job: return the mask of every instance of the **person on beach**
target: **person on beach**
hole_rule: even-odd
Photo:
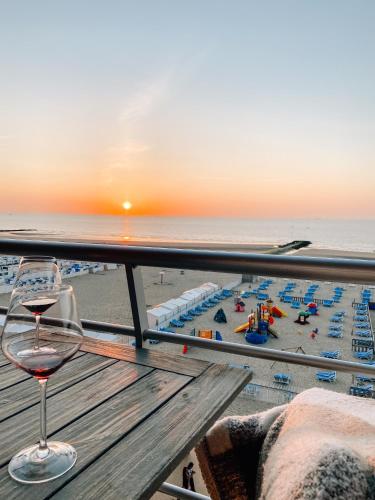
[[[310,334],[310,338],[313,340],[315,340],[317,335],[318,335],[319,331],[318,328],[316,328],[312,330]]]
[[[183,488],[189,490],[194,491],[195,493],[195,488],[193,474],[194,476],[195,472],[193,469],[194,464],[191,461],[186,468],[185,466],[182,473],[183,479]]]

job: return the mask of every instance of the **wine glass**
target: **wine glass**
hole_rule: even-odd
[[[61,276],[56,258],[47,256],[25,256],[21,258],[13,289],[22,288],[27,288],[31,290],[36,289],[40,286],[47,285],[61,285]]]
[[[12,478],[23,483],[40,483],[49,481],[60,476],[73,467],[77,457],[75,449],[69,444],[53,441],[47,443],[46,420],[46,389],[49,376],[55,372],[78,351],[82,340],[82,328],[78,317],[73,289],[68,285],[55,285],[43,284],[36,291],[28,288],[18,288],[13,291],[2,334],[2,349],[6,357],[19,368],[23,369],[37,379],[40,385],[41,398],[40,413],[40,425],[41,435],[39,444],[31,446],[21,451],[14,456],[9,464],[8,470]]]

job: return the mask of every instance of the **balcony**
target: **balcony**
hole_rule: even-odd
[[[318,281],[370,285],[375,285],[375,261],[366,260],[314,258],[196,250],[187,250],[90,244],[9,240],[1,240],[0,251],[2,255],[52,255],[61,259],[100,263],[124,265],[127,281],[133,325],[122,325],[82,319],[82,323],[86,332],[94,334],[100,333],[134,338],[136,350],[144,347],[146,341],[159,341],[170,345],[187,346],[195,349],[194,353],[204,350],[215,351],[221,360],[225,359],[227,363],[246,368],[246,358],[249,364],[254,360],[267,360],[273,363],[281,363],[349,374],[359,373],[375,378],[375,366],[362,364],[358,362],[330,358],[279,349],[274,349],[233,342],[221,341],[163,331],[149,327],[146,303],[140,267],[170,268],[180,270],[210,271],[224,273],[235,273],[243,275]],[[274,387],[266,387],[253,382],[246,387],[247,396],[255,400],[268,391],[266,397],[275,404],[287,401],[293,396],[293,390]],[[186,491],[179,491],[175,486],[165,483],[159,491],[182,498],[206,498]],[[4,315],[6,311],[3,307],[1,311]],[[371,340],[373,336],[371,321]]]

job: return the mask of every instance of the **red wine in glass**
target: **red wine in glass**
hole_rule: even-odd
[[[17,366],[38,379],[46,379],[63,365],[69,358],[64,357],[63,353],[60,353],[48,347],[40,347],[38,353],[31,349],[19,352],[17,356],[16,364]]]
[[[57,299],[52,298],[48,297],[39,297],[36,299],[27,300],[23,302],[22,301],[22,305],[30,312],[34,315],[39,316],[43,314],[45,312],[53,305],[57,302]]]

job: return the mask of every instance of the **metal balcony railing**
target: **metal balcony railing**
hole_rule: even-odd
[[[234,354],[351,373],[358,372],[375,376],[375,366],[302,354],[226,342],[221,342],[183,335],[167,333],[149,329],[147,319],[146,307],[140,266],[160,267],[233,273],[301,279],[309,279],[344,283],[375,284],[375,260],[332,258],[318,258],[217,251],[178,249],[83,243],[66,243],[62,242],[2,239],[0,243],[0,254],[9,255],[52,255],[60,259],[125,264],[134,327],[86,320],[82,320],[83,328],[89,330],[134,336],[137,348],[141,347],[144,339],[154,339],[172,343],[183,344]],[[175,486],[164,483],[162,490],[171,494],[177,494],[182,498],[208,498],[202,495],[198,496],[184,490],[178,492]],[[6,312],[6,308],[0,308],[0,312]]]

